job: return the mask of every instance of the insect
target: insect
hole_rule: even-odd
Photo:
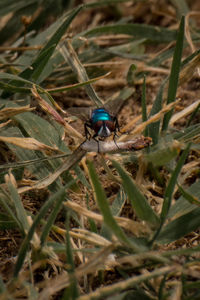
[[[96,137],[100,137],[105,138],[109,136],[113,133],[114,133],[114,139],[117,134],[117,130],[120,131],[118,120],[116,116],[112,116],[105,108],[101,107],[102,108],[97,108],[93,110],[92,109],[91,117],[84,125],[85,130],[85,134],[87,139],[91,137],[91,135],[88,129],[89,128],[93,130],[94,131],[94,135],[92,137],[94,140]]]
[[[104,107],[96,108],[85,108],[81,107],[83,108],[71,108],[67,111],[72,114],[76,115],[80,118],[85,121],[84,126],[86,139],[90,139],[91,137],[98,142],[100,141],[96,138],[104,139],[107,137],[111,136],[113,133],[113,139],[116,145],[115,138],[117,136],[117,132],[120,132],[120,128],[117,117],[116,116],[111,114],[108,109]],[[94,133],[93,135],[91,132],[92,130]],[[98,144],[98,151],[99,149],[99,142]]]
[[[75,115],[84,121],[84,127],[86,139],[88,139],[93,138],[98,144],[98,153],[99,151],[99,139],[101,140],[112,135],[113,133],[113,139],[117,147],[118,147],[116,142],[115,139],[117,136],[117,132],[120,132],[120,128],[116,114],[116,112],[121,106],[118,102],[117,108],[113,109],[113,104],[111,101],[108,106],[108,104],[103,107],[95,108],[81,107],[77,108],[73,107],[67,110],[70,114]],[[92,135],[92,131],[94,132]],[[114,113],[115,110],[115,115]]]

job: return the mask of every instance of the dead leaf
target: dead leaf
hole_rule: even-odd
[[[0,110],[0,120],[4,120],[5,119],[10,118],[18,114],[31,111],[35,109],[35,107],[32,107],[32,108],[28,105],[26,106],[20,107],[4,108]]]

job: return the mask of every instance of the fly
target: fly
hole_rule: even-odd
[[[112,135],[113,133],[113,139],[116,145],[117,145],[115,139],[117,135],[117,132],[120,132],[120,128],[117,117],[116,116],[111,114],[107,108],[103,107],[93,109],[89,108],[85,108],[81,107],[82,108],[71,108],[67,110],[72,114],[76,115],[82,119],[84,122],[85,120],[84,127],[86,139],[88,139],[92,138],[96,141],[98,142],[98,153],[99,151],[99,142],[97,138],[104,139]],[[91,133],[91,129],[95,133],[93,134]]]
[[[112,116],[106,109],[102,107],[103,108],[98,108],[93,110],[91,114],[91,118],[84,124],[85,132],[86,139],[90,139],[91,135],[88,129],[88,128],[92,129],[94,131],[94,135],[91,137],[94,139],[97,137],[105,138],[110,136],[113,132],[114,134],[114,140],[118,130],[119,132],[120,130],[118,120],[116,116]]]

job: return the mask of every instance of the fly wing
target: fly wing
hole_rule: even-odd
[[[67,112],[71,115],[77,116],[79,118],[84,121],[86,121],[90,120],[91,116],[92,108],[88,107],[72,107],[68,109],[67,108]]]
[[[117,116],[117,115],[121,109],[124,104],[125,100],[120,97],[120,93],[115,99],[108,100],[104,105],[105,109],[113,116]]]

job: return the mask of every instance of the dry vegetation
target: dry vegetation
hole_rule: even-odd
[[[58,19],[67,8],[61,1],[53,14],[51,4],[39,4],[38,0],[28,7],[25,1],[19,1],[20,8],[8,6],[7,11],[0,5],[1,74],[0,81],[0,160],[1,166],[0,185],[0,299],[147,299],[200,299],[199,228],[200,199],[199,168],[199,139],[200,131],[199,108],[200,98],[199,64],[200,4],[198,0],[188,1],[145,0],[141,1],[109,1],[101,6],[100,1],[93,5],[88,1],[78,1],[69,8],[70,14]],[[121,132],[118,142],[136,139],[136,147],[140,137],[144,135],[152,137],[152,145],[139,151],[108,153],[87,152],[78,146],[84,141],[84,122],[65,113],[70,107],[95,106],[94,96],[88,89],[89,85],[74,88],[78,81],[85,82],[88,78],[79,73],[85,69],[90,80],[95,79],[92,85],[100,101],[115,101],[117,107],[119,98],[123,104],[118,116]],[[75,15],[73,8],[81,4],[88,4]],[[68,153],[67,158],[45,159],[47,158]],[[180,19],[185,14],[185,27]],[[57,37],[51,38],[57,29]],[[104,26],[104,32],[98,26]],[[163,81],[171,76],[171,80]]]

